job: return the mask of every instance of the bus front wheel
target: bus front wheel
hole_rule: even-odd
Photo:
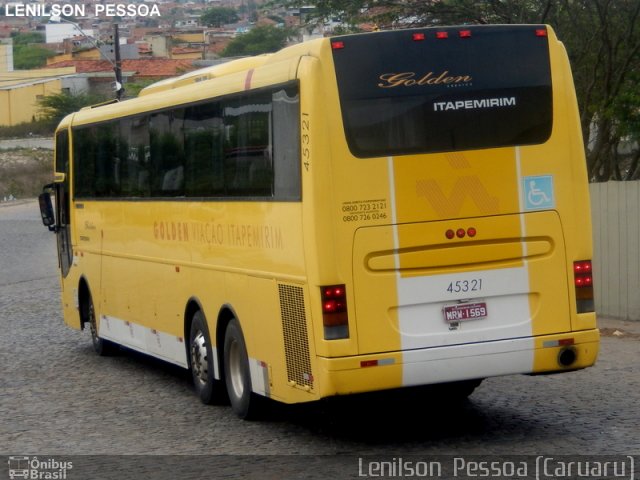
[[[239,418],[247,420],[255,419],[259,416],[260,404],[261,398],[252,393],[252,386],[248,356],[243,334],[239,323],[236,319],[232,319],[226,329],[224,345],[224,364],[225,378],[229,399],[233,410]]]

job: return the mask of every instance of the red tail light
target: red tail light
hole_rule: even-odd
[[[475,237],[477,234],[477,229],[474,227],[469,227],[465,230],[464,228],[458,228],[457,230],[449,229],[445,231],[445,237],[450,240],[454,239],[456,237],[463,239],[466,235],[471,238]]]
[[[578,313],[585,313],[595,311],[593,285],[593,279],[592,262],[589,260],[575,261],[573,265],[574,275],[574,283],[576,295],[576,305]]]
[[[330,43],[333,50],[344,49],[345,47],[345,45],[343,41],[334,41]]]
[[[436,32],[436,38],[439,39],[447,39],[449,35],[448,36],[448,32],[444,31],[438,31],[440,32]]]
[[[349,338],[347,307],[346,290],[345,285],[334,285],[330,286],[321,287],[321,295],[323,319],[324,335],[326,340]]]
[[[472,35],[470,30],[460,30],[459,33],[460,38],[471,38]]]
[[[547,30],[545,29],[536,29],[535,31],[535,35],[539,37],[546,37],[547,35]]]
[[[421,41],[425,40],[425,34],[423,33],[413,33],[412,37],[414,41]]]

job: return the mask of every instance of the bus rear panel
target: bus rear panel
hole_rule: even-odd
[[[542,25],[435,28],[334,37],[327,44],[336,73],[326,75],[328,101],[341,107],[327,114],[331,167],[332,218],[324,241],[335,243],[336,278],[319,278],[318,304],[328,305],[323,288],[336,284],[344,287],[343,330],[325,327],[318,360],[329,381],[324,393],[333,394],[477,379],[513,373],[545,373],[580,369],[593,364],[599,348],[593,305],[590,214],[584,155],[573,86],[566,53],[550,28]]]

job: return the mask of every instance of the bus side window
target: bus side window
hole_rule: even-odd
[[[150,130],[151,160],[153,176],[151,180],[151,195],[161,197],[184,196],[184,166],[185,162],[183,133],[184,109],[177,109],[170,111],[157,113],[151,116],[150,123]]]
[[[221,115],[219,102],[208,102],[208,103],[192,106],[185,109],[184,122],[185,177],[185,185],[186,195],[190,197],[220,197],[224,195],[223,150],[222,142],[224,127]]]
[[[121,167],[120,168],[120,196],[137,198],[149,196],[149,191],[148,154],[147,156],[149,139],[148,128],[148,116],[139,116],[120,120],[119,125],[119,147]]]
[[[274,91],[272,96],[273,114],[273,144],[274,180],[274,196],[279,200],[299,201],[301,197],[301,176],[300,113],[300,100],[297,85],[290,85]]]
[[[271,154],[272,144],[272,108],[270,96],[262,93],[244,96],[230,101],[224,105],[224,120],[226,128],[225,181],[228,196],[242,196],[273,197],[273,166]]]
[[[73,130],[74,182],[74,193],[75,197],[84,198],[90,198],[95,196],[96,174],[96,141],[95,128],[91,127],[87,128],[78,128]]]

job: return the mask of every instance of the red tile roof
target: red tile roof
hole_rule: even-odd
[[[141,43],[136,43],[138,48],[139,53],[151,53],[152,51],[151,46],[147,43],[139,42]]]
[[[152,59],[122,60],[122,72],[135,72],[135,76],[148,77],[169,77],[178,75],[196,68],[193,64],[193,60],[181,59],[150,58]],[[107,72],[114,71],[112,66],[107,60],[67,60],[48,65],[47,68],[55,68],[75,66],[77,73],[86,73]]]
[[[198,53],[202,53],[202,49],[197,48],[181,47],[175,47],[173,48],[172,49],[172,54],[183,54]]]

